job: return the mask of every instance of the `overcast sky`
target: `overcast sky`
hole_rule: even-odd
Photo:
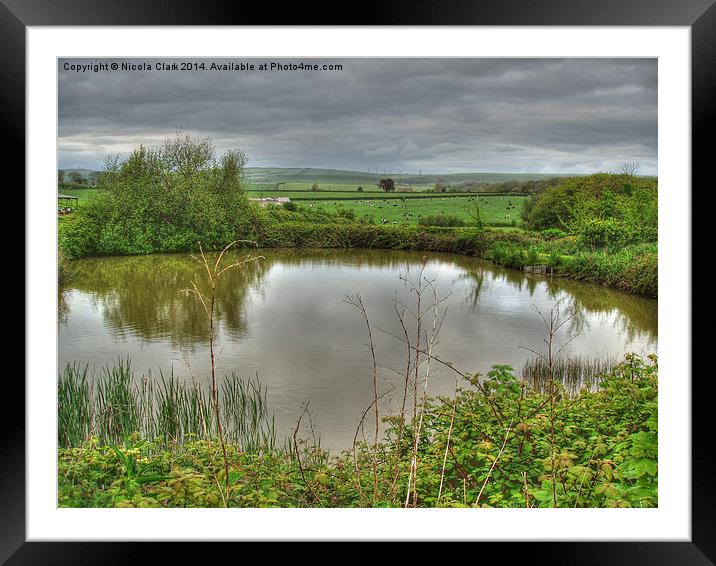
[[[621,169],[625,162],[639,162],[643,174],[657,173],[657,59],[386,59],[196,59],[192,60],[148,59],[59,59],[59,167],[101,169],[107,154],[125,154],[140,144],[157,145],[180,129],[196,136],[212,136],[218,149],[238,147],[247,153],[250,167],[314,167],[411,173],[504,172],[586,173]],[[271,62],[343,65],[341,71],[210,71],[211,62],[240,64],[243,60],[258,65]],[[151,64],[153,71],[65,70],[66,64],[129,62]],[[179,71],[156,71],[156,64],[182,61],[203,62],[207,70]]]

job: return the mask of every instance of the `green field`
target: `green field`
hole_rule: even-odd
[[[316,183],[319,187],[319,191],[311,191],[314,182],[289,182],[277,184],[278,183],[258,183],[250,182],[248,186],[248,191],[252,193],[254,192],[281,193],[284,197],[283,193],[299,192],[308,193],[319,196],[326,192],[331,193],[337,192],[350,194],[355,192],[355,196],[360,196],[361,192],[357,191],[358,187],[362,187],[364,193],[384,193],[384,191],[379,190],[376,183],[371,182],[367,183]],[[433,188],[434,184],[408,185],[413,189],[413,193],[426,191]]]
[[[465,182],[496,183],[510,181],[522,181],[544,179],[557,176],[566,176],[565,174],[545,173],[492,173],[488,172],[421,174],[414,172],[386,172],[382,173],[315,168],[271,168],[247,167],[244,171],[245,177],[248,182],[255,185],[283,183],[292,184],[297,184],[310,187],[313,183],[329,185],[352,185],[354,190],[359,184],[365,188],[376,185],[381,178],[393,178],[396,184],[431,186],[438,182],[448,184],[457,184]]]
[[[252,186],[270,188],[279,183],[285,188],[301,189],[310,188],[312,184],[316,183],[323,188],[334,190],[355,190],[360,184],[365,189],[375,186],[383,178],[393,178],[398,185],[432,187],[436,183],[452,185],[468,182],[479,183],[499,183],[503,182],[537,180],[568,175],[557,173],[497,173],[491,172],[445,173],[387,172],[378,173],[373,172],[315,168],[287,168],[245,167],[244,178]],[[86,179],[96,172],[91,169],[60,169],[64,172],[66,181],[73,172]]]
[[[334,212],[341,210],[352,210],[357,218],[370,217],[377,223],[400,223],[417,224],[421,216],[446,215],[454,215],[468,223],[474,222],[468,211],[468,207],[473,205],[475,199],[479,198],[479,206],[482,220],[486,225],[519,223],[523,206],[527,197],[512,196],[459,197],[447,195],[426,199],[410,199],[380,198],[355,201],[299,201],[299,206]]]
[[[286,197],[296,201],[329,201],[334,200],[351,201],[400,199],[413,199],[458,198],[466,199],[475,197],[477,193],[434,193],[420,192],[404,193],[394,192],[388,193],[381,191],[360,192],[350,191],[321,191],[317,192],[309,191],[280,191],[268,190],[262,191],[248,190],[248,198],[279,197]],[[482,196],[493,197],[495,193],[481,193]],[[505,193],[497,193],[497,195],[514,196]],[[515,196],[524,196],[518,193]]]
[[[427,194],[425,192],[403,193],[387,193],[380,191],[373,191],[361,193],[347,189],[347,185],[337,185],[335,190],[318,192],[301,190],[263,191],[249,190],[249,198],[286,196],[300,206],[326,210],[333,213],[342,210],[352,210],[358,219],[371,216],[376,223],[381,223],[385,219],[385,223],[416,224],[421,216],[445,214],[457,216],[467,222],[473,222],[467,210],[477,196],[473,195]],[[512,221],[519,222],[521,210],[526,197],[520,196],[481,196],[479,201],[482,220],[487,224],[496,224],[509,225]],[[80,205],[102,189],[93,188],[62,188],[58,192],[65,195],[78,197]]]
[[[80,203],[84,202],[93,195],[101,191],[103,189],[91,188],[58,188],[58,193],[61,194],[74,197],[78,197]]]

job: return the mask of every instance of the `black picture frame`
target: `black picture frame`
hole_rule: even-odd
[[[367,4],[348,8],[352,25],[439,25],[690,26],[692,36],[692,186],[702,185],[706,191],[712,184],[708,182],[707,140],[713,137],[714,110],[711,103],[716,100],[716,0],[539,0],[470,0],[432,1],[402,0]],[[24,168],[17,165],[25,161],[25,35],[27,26],[106,25],[341,25],[336,4],[301,4],[277,6],[265,4],[250,6],[237,2],[125,0],[117,4],[101,0],[0,0],[0,130],[8,143],[3,155],[4,169],[17,175],[12,187],[25,186]],[[692,533],[691,542],[579,542],[499,543],[504,556],[516,561],[594,564],[714,564],[716,560],[716,510],[711,413],[708,375],[701,375],[692,380]],[[4,436],[0,481],[0,564],[139,564],[149,558],[148,543],[107,543],[25,542],[25,425],[23,405],[18,413],[1,412]],[[338,560],[361,562],[370,554],[358,542],[355,551],[321,552]],[[178,550],[186,560],[197,546],[185,544],[160,549],[165,561],[173,561],[171,554]],[[12,398],[24,398],[24,384],[13,375],[6,376]],[[391,560],[399,551],[404,558],[403,550],[381,550],[381,560]],[[214,550],[201,545],[203,560],[210,559]],[[33,298],[25,295],[25,303]]]

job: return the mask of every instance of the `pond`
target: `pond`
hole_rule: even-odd
[[[407,349],[401,324],[395,308],[415,310],[416,293],[409,289],[417,284],[425,255],[422,306],[425,315],[422,332],[432,333],[434,291],[425,281],[434,281],[439,303],[439,330],[432,354],[467,373],[488,372],[493,364],[509,364],[519,374],[525,362],[546,349],[544,319],[558,305],[562,318],[575,311],[580,314],[562,327],[554,340],[565,356],[621,356],[626,352],[657,353],[657,301],[571,280],[530,275],[500,267],[477,258],[449,254],[371,250],[268,250],[250,251],[265,258],[224,273],[216,290],[216,345],[218,374],[257,375],[268,390],[268,402],[275,415],[279,438],[290,433],[306,402],[310,402],[310,422],[323,447],[335,451],[350,447],[359,419],[373,399],[373,365],[365,320],[360,311],[346,302],[346,296],[359,294],[368,312],[375,348],[382,413],[393,411],[402,396]],[[137,375],[173,372],[179,379],[209,380],[208,319],[197,299],[182,291],[205,275],[204,268],[188,254],[81,259],[73,263],[71,280],[59,293],[59,369],[73,361],[99,368],[128,356]],[[432,363],[428,392],[433,395],[453,395],[458,374],[443,364]],[[415,320],[407,310],[404,319],[412,341],[415,335]],[[231,256],[246,257],[247,249]]]

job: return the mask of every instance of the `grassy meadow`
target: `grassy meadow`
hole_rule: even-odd
[[[73,197],[77,197],[79,199],[78,204],[81,204],[86,202],[93,196],[99,193],[101,193],[102,189],[96,188],[76,188],[62,187],[58,189],[58,193],[69,196]]]
[[[353,191],[360,185],[366,190],[377,185],[382,178],[393,178],[397,185],[421,186],[432,187],[436,182],[454,186],[463,183],[474,183],[487,184],[532,181],[566,176],[564,174],[544,173],[506,173],[482,172],[435,174],[431,173],[385,172],[380,173],[372,172],[339,170],[320,168],[277,168],[245,167],[245,179],[249,184],[266,186],[284,183],[296,187],[311,187],[315,182],[321,188],[344,186],[351,187]]]
[[[345,197],[360,197],[364,193],[386,194],[380,190],[375,183],[336,183],[332,182],[326,183],[319,183],[315,181],[308,182],[248,183],[247,190],[251,193],[257,192],[263,193],[267,196],[279,195],[288,196],[286,193],[296,194],[298,196],[303,193],[313,194],[318,197],[328,193],[330,194],[324,196],[332,196],[332,193],[340,193]],[[434,188],[434,184],[410,184],[412,191],[408,194],[424,192]],[[396,185],[400,186],[400,182],[396,181]],[[357,191],[360,186],[363,191]],[[318,190],[313,188],[317,184]]]
[[[443,195],[434,195],[430,198],[373,198],[355,201],[300,201],[298,205],[315,208],[332,214],[350,211],[358,218],[377,223],[386,222],[400,224],[417,224],[423,217],[444,215],[457,217],[468,225],[475,225],[474,213],[471,209],[475,202],[479,203],[481,220],[486,225],[508,225],[515,226],[520,222],[523,205],[527,197],[519,196],[458,196],[445,194]]]

